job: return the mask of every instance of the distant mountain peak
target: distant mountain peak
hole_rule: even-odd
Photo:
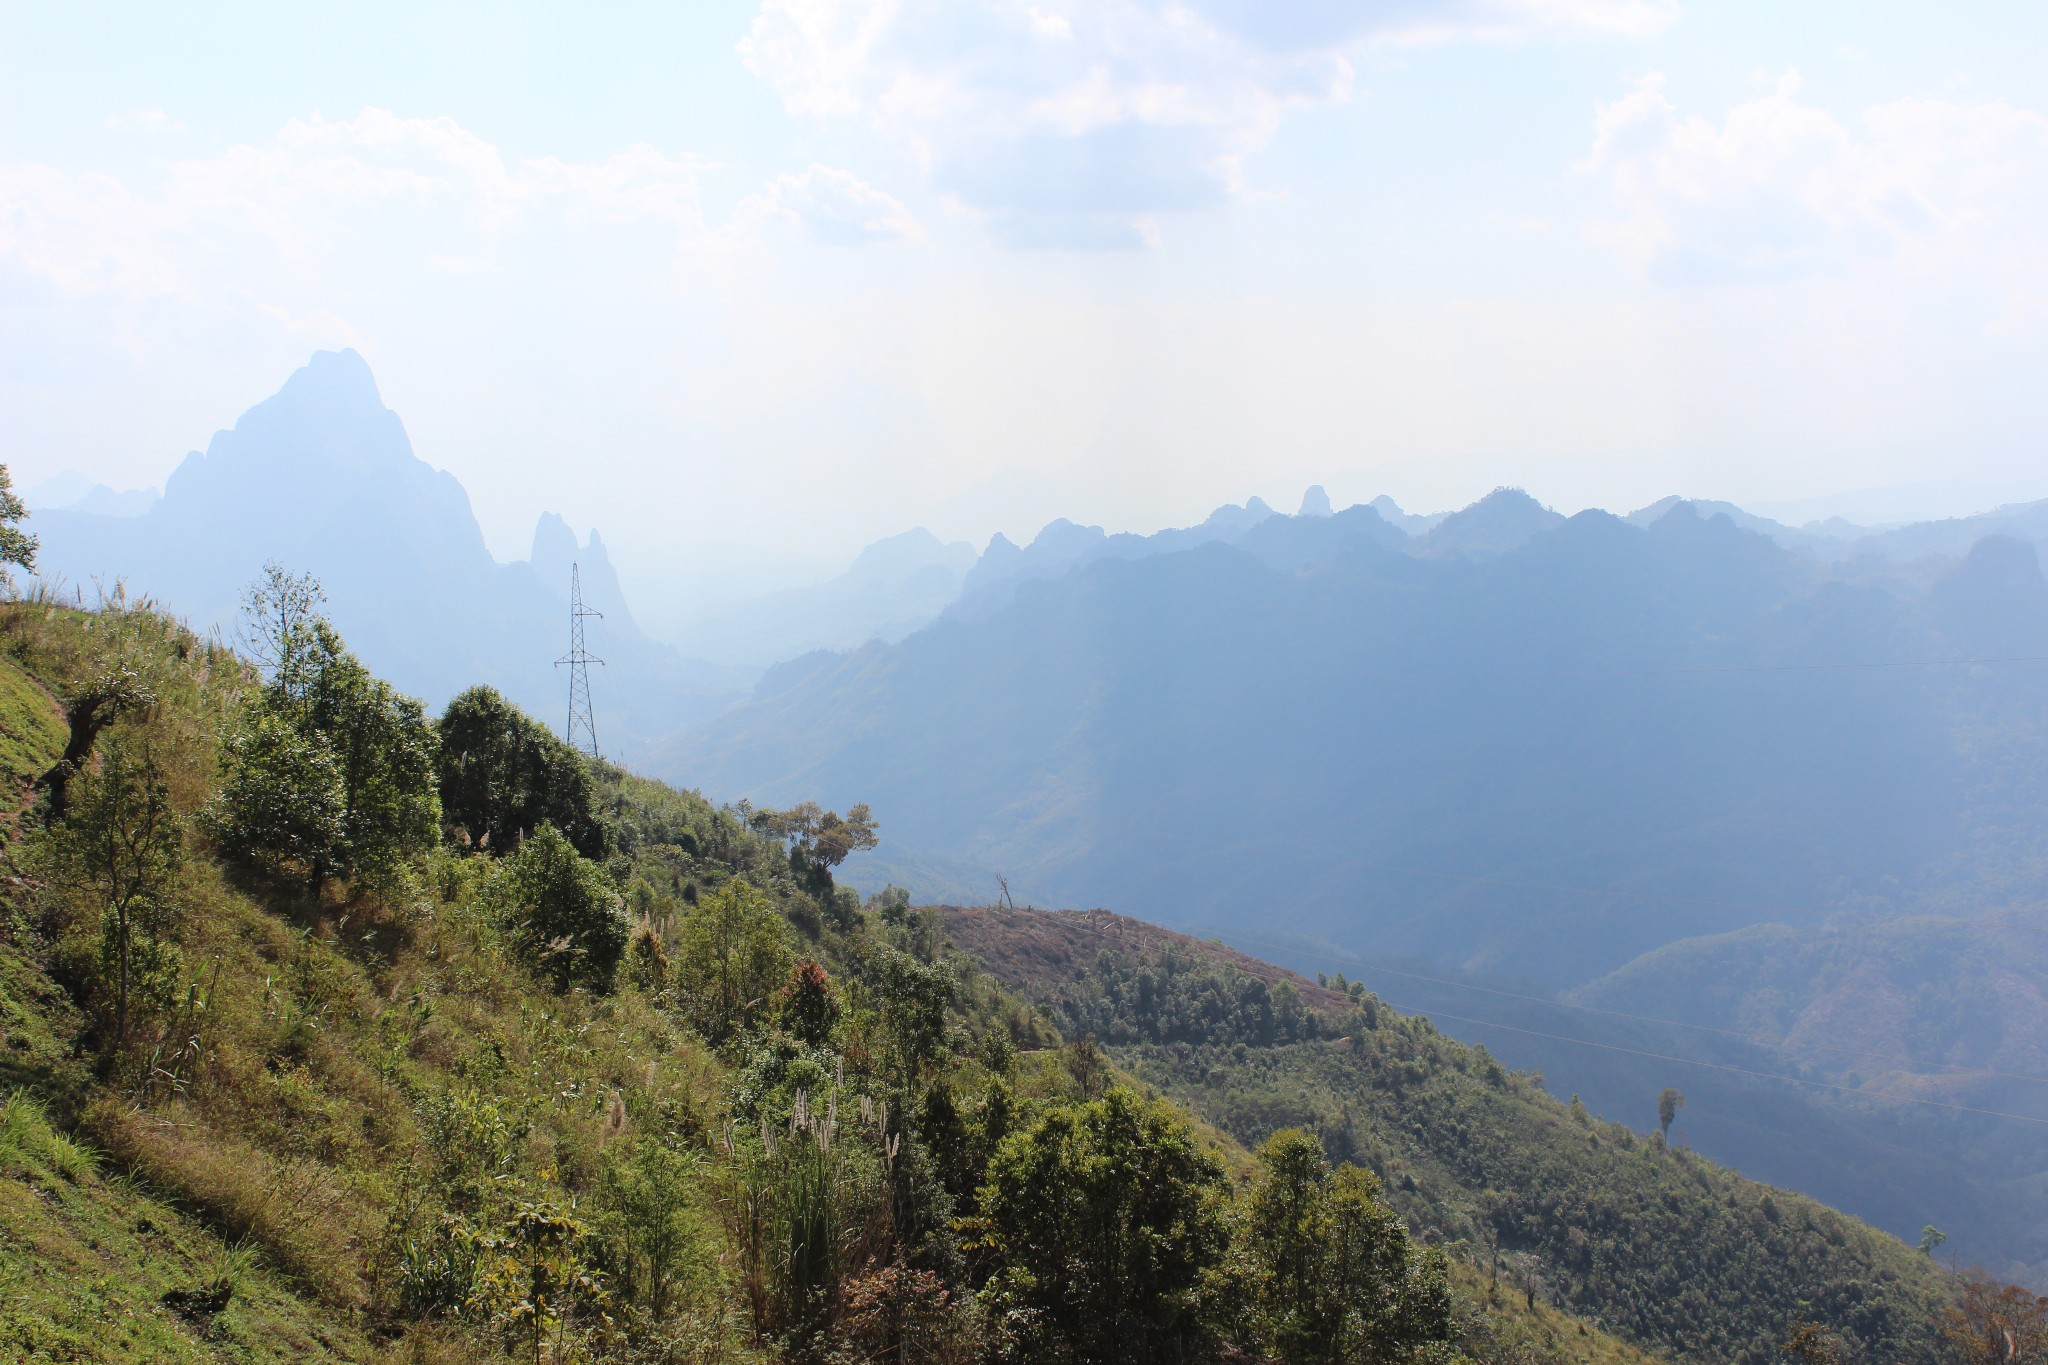
[[[1501,487],[1442,521],[1425,536],[1425,553],[1482,556],[1504,553],[1525,543],[1532,537],[1565,521],[1563,515],[1547,508],[1521,488]]]
[[[1320,483],[1309,487],[1305,492],[1297,515],[1303,517],[1312,517],[1319,518],[1331,516],[1333,512],[1332,503],[1324,487]]]
[[[866,580],[898,580],[936,568],[956,576],[965,576],[978,557],[972,547],[964,542],[945,543],[926,527],[918,526],[872,543],[862,549],[847,572],[850,577]]]
[[[347,348],[337,351],[316,351],[308,362],[290,375],[274,396],[244,414],[244,420],[267,409],[303,412],[370,415],[388,413],[369,365],[357,351]]]
[[[1396,501],[1386,494],[1375,497],[1368,505],[1383,520],[1412,537],[1425,534],[1444,520],[1447,514],[1413,514],[1405,512]]]
[[[528,558],[539,569],[573,561],[579,549],[574,532],[560,514],[550,511],[539,514]]]

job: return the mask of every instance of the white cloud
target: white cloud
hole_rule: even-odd
[[[814,164],[800,174],[784,173],[759,194],[747,199],[734,214],[735,225],[750,228],[755,221],[780,220],[798,224],[815,239],[833,244],[854,245],[886,241],[915,242],[925,239],[925,229],[901,202],[845,170]]]
[[[860,119],[903,151],[939,191],[986,211],[995,230],[1018,240],[1134,241],[1139,218],[1214,204],[1236,191],[1243,157],[1265,143],[1289,112],[1344,102],[1352,91],[1355,59],[1375,44],[1417,44],[1462,39],[1513,40],[1564,30],[1641,34],[1672,22],[1671,0],[1403,0],[1368,6],[1347,0],[949,0],[764,0],[740,49],[748,65],[801,117]]]
[[[104,122],[104,126],[111,131],[124,132],[137,132],[147,136],[154,136],[186,132],[186,126],[182,121],[174,120],[161,109],[153,107],[110,115]]]
[[[1593,148],[1579,170],[1607,178],[1613,213],[1590,226],[1589,235],[1655,277],[1696,282],[1776,280],[1870,269],[2001,279],[2009,294],[2039,291],[2044,278],[2034,235],[2048,200],[2048,118],[2002,101],[1968,105],[1933,99],[1905,99],[1866,108],[1854,125],[1801,98],[1797,72],[1787,72],[1768,95],[1731,107],[1719,122],[1681,114],[1666,96],[1664,79],[1654,72],[1596,114]]]
[[[679,235],[702,231],[697,183],[703,164],[638,145],[600,161],[569,164],[553,158],[509,162],[498,149],[449,119],[410,119],[368,108],[355,118],[292,120],[268,143],[236,145],[212,157],[166,161],[148,186],[93,172],[71,175],[37,164],[0,165],[0,259],[8,259],[64,293],[216,300],[224,294],[261,295],[285,277],[312,277],[332,258],[376,231],[380,214],[398,213],[404,230],[387,239],[416,261],[489,260],[491,237],[519,215],[543,210],[611,222],[657,222]]]
[[[454,276],[505,272],[509,234],[564,231],[583,240],[569,253],[603,251],[604,232],[651,232],[670,257],[747,241],[769,219],[799,222],[815,237],[842,242],[919,239],[924,231],[901,202],[845,171],[820,165],[772,181],[719,228],[706,225],[699,186],[709,163],[638,144],[597,160],[514,159],[450,118],[407,118],[372,107],[349,119],[293,119],[266,143],[236,145],[209,157],[162,161],[147,177],[128,180],[94,172],[72,174],[34,163],[0,164],[0,258],[68,296],[99,295],[128,300],[171,299],[213,307],[245,302],[273,305],[300,286],[317,295],[335,269],[375,259],[386,272],[420,268]]]

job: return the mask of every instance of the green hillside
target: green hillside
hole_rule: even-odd
[[[1039,1001],[1068,1033],[1097,1038],[1115,1060],[1247,1144],[1286,1125],[1314,1128],[1332,1154],[1373,1168],[1411,1224],[1505,1274],[1526,1292],[1565,1307],[1648,1349],[1686,1361],[1772,1361],[1794,1322],[1819,1319],[1840,1332],[1858,1359],[1934,1360],[1946,1277],[1925,1255],[1809,1199],[1747,1181],[1695,1155],[1557,1102],[1531,1077],[1505,1072],[1486,1052],[1443,1037],[1425,1019],[1401,1017],[1361,990],[1328,989],[1216,945],[1108,914],[973,908],[948,911],[948,931],[994,973]]]
[[[360,667],[293,581],[278,577],[266,673],[139,606],[80,612],[37,601],[0,604],[0,653],[16,677],[99,723],[85,762],[60,773],[6,846],[0,923],[0,1339],[22,1360],[1038,1361],[1316,1359],[1641,1362],[1632,1347],[1405,1232],[1368,1174],[1329,1166],[1310,1138],[1256,1152],[1142,1088],[1090,1046],[1066,1047],[1043,1013],[950,949],[936,915],[835,887],[832,864],[873,835],[863,812],[733,810],[576,756],[485,690],[463,695],[437,723]],[[56,758],[65,729],[46,725],[12,775],[18,791]]]

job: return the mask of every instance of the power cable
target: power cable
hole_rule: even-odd
[[[1810,907],[1775,905],[1746,901],[1696,897],[1554,883],[1347,860],[1339,865],[1358,870],[1576,895],[1596,896],[1652,904],[1673,904],[1722,909],[1733,909],[1776,916],[1819,917],[1826,913]],[[1951,916],[1969,923],[1994,924],[2000,928],[2021,932],[2048,933],[2048,927],[2003,922],[1988,916],[1973,917]],[[1914,916],[1892,916],[1896,919]]]
[[[1336,965],[1348,958],[1351,970],[1386,975],[1565,1010],[1575,1010],[1656,1025],[1693,1030],[1735,1038],[1766,1049],[1777,1050],[1786,1045],[1770,1043],[1744,1031],[1663,1018],[1505,990],[1383,966],[1346,954],[1303,950],[1280,939],[1229,931],[1229,939],[1261,945],[1268,950],[1289,953]],[[1909,1071],[1915,1077],[1992,1077],[2048,1084],[2048,1077],[1984,1068],[1944,1069]],[[1802,1047],[1918,1067],[1926,1064],[1909,1057],[1810,1042]]]
[[[1964,658],[1762,665],[1707,665],[1633,669],[1479,670],[1454,673],[1405,671],[1355,673],[1354,679],[1454,681],[1483,678],[1500,679],[1539,678],[1610,678],[1857,671],[2042,663],[2048,663],[2048,655]]]
[[[1442,1018],[1590,1048],[1751,1077],[1825,1089],[1867,1100],[1912,1104],[1986,1116],[2005,1118],[2048,1128],[2048,1119],[1910,1096],[1874,1094],[1846,1085],[1650,1051],[1562,1035],[1382,999],[1389,1007],[1404,1014],[1425,1019]],[[1122,937],[1077,920],[1068,921],[1087,933],[1122,942]],[[1321,954],[1303,953],[1304,957],[1327,961]],[[1032,910],[1027,913],[1055,913]]]
[[[1438,1011],[1429,1011],[1388,1001],[1389,1007],[1426,1018],[1441,1018],[1594,1048],[1679,1064],[1832,1090],[1867,1099],[1877,1099],[1897,1103],[1909,1103],[1980,1115],[2005,1118],[2048,1127],[2048,1119],[1901,1095],[1874,1095],[1846,1085],[1761,1071],[1727,1064],[1692,1059],[1561,1035]]]

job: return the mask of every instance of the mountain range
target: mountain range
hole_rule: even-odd
[[[613,751],[722,801],[872,803],[887,842],[847,868],[858,885],[906,884],[920,899],[1101,905],[1221,936],[1309,972],[1339,968],[1615,1115],[1676,1081],[1696,1095],[1701,1149],[1907,1232],[1908,1205],[1977,1230],[1973,1250],[2017,1276],[2048,1277],[2048,1210],[2028,1128],[1967,1110],[2048,1117],[2041,1077],[2048,931],[2027,915],[2048,889],[2047,587],[2039,567],[2048,503],[1876,531],[1839,522],[1790,527],[1725,503],[1671,497],[1629,514],[1561,514],[1512,489],[1447,514],[1411,515],[1386,498],[1339,509],[1317,488],[1288,516],[1256,498],[1151,536],[1056,520],[1022,545],[998,535],[982,553],[917,529],[874,544],[832,581],[729,606],[691,642],[727,662],[694,660],[642,628],[601,538],[542,514],[525,561],[495,562],[458,481],[419,459],[358,355],[325,352],[178,468],[160,497],[57,486],[34,512],[44,574],[75,588],[127,579],[197,624],[232,631],[239,593],[269,559],[322,578],[337,625],[371,666],[435,706],[469,682],[489,681],[553,724],[560,712],[571,565],[592,607],[599,737]],[[1871,1110],[1864,1097],[1904,1095],[1917,1106]]]
[[[136,514],[113,516],[80,507],[32,510],[41,573],[83,595],[87,586],[131,582],[200,628],[234,631],[241,594],[269,560],[321,579],[337,626],[372,666],[436,708],[465,685],[487,682],[541,715],[553,717],[563,707],[567,686],[553,663],[566,650],[570,567],[579,564],[586,601],[606,615],[591,627],[591,650],[607,660],[597,692],[597,732],[627,753],[656,736],[716,711],[738,696],[750,673],[688,659],[636,627],[598,534],[580,544],[558,516],[539,519],[530,561],[499,565],[490,554],[461,483],[416,457],[399,416],[383,405],[369,368],[354,351],[319,352],[278,391],[182,461],[158,498]]]
[[[2037,1282],[2048,1265],[2038,1121],[2047,1117],[2038,1044],[2048,927],[2006,928],[2048,893],[2048,591],[2032,541],[1995,533],[1933,563],[1822,557],[1686,500],[1647,517],[1563,516],[1505,490],[1413,536],[1366,506],[1322,516],[1260,516],[1234,536],[1149,554],[1105,549],[1065,571],[965,597],[925,632],[772,670],[748,704],[658,750],[657,769],[730,800],[872,802],[888,840],[852,877],[972,905],[1008,895],[1045,905],[1098,905],[1221,938],[1304,970],[1340,969],[1608,1113],[1645,1112],[1665,1085],[1694,1094],[1699,1149],[1763,1178],[1810,1190],[1908,1236],[1915,1218],[1970,1230],[1959,1249]]]

